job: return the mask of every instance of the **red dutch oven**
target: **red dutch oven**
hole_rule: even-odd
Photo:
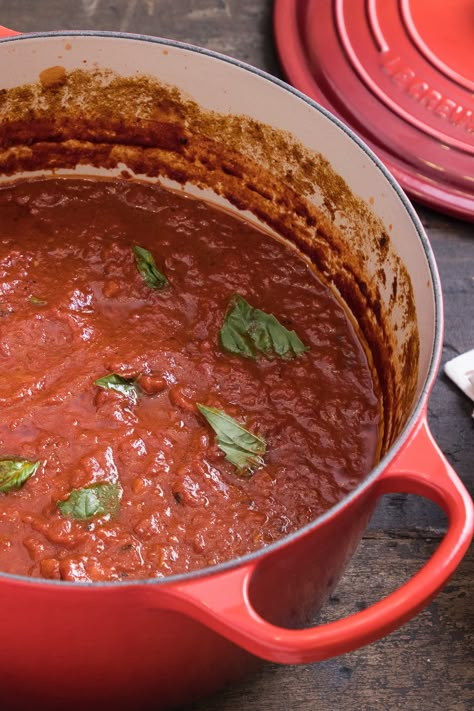
[[[262,659],[282,663],[308,663],[349,652],[390,632],[421,610],[447,582],[467,550],[473,532],[473,509],[470,497],[430,435],[426,419],[427,400],[439,363],[443,330],[441,289],[433,256],[419,220],[398,185],[372,152],[346,127],[307,97],[276,79],[239,62],[189,45],[154,38],[121,34],[66,32],[20,35],[0,27],[1,91],[36,82],[46,68],[62,66],[68,72],[105,69],[124,77],[146,76],[177,88],[204,110],[222,115],[249,117],[252,126],[271,126],[284,142],[298,141],[301,150],[287,157],[285,165],[296,174],[300,152],[322,157],[331,170],[358,199],[334,201],[326,216],[337,222],[346,247],[357,253],[396,335],[392,355],[405,375],[414,372],[413,392],[395,418],[390,442],[377,466],[354,491],[331,510],[301,530],[264,549],[222,565],[167,579],[114,583],[68,583],[0,574],[2,644],[0,650],[2,708],[109,708],[169,708],[208,693],[252,669]],[[416,575],[392,594],[361,612],[329,624],[305,627],[337,582],[361,538],[379,497],[392,492],[405,492],[430,498],[448,514],[448,532],[432,557]],[[383,263],[388,276],[398,263],[399,275],[408,274],[415,315],[409,324],[377,278],[380,269],[369,243],[380,224],[396,261]],[[349,210],[356,209],[367,225],[358,247],[351,235]],[[415,326],[419,347],[414,362],[401,362],[415,353],[403,348],[403,332]],[[327,206],[315,184],[305,197],[323,212]],[[256,142],[266,129],[252,132]],[[101,170],[81,166],[89,174]]]

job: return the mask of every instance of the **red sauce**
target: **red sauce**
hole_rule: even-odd
[[[216,564],[264,546],[310,522],[353,489],[374,465],[378,444],[379,401],[364,348],[342,304],[297,251],[243,221],[198,200],[153,186],[121,181],[54,179],[20,183],[0,189],[0,407],[0,458],[22,457],[42,464],[20,489],[0,494],[0,571],[68,580],[114,580],[162,576]],[[254,361],[229,354],[220,345],[218,335],[231,295],[237,293],[296,332],[310,350],[293,360],[258,356]],[[226,459],[210,426],[196,408],[196,402],[221,409],[268,443],[263,465],[246,477]],[[93,516],[83,522],[62,514],[56,503],[66,500],[73,490],[107,482],[119,482],[123,494],[117,513]],[[135,243],[150,251],[170,282],[162,291],[149,288],[138,271],[132,250]],[[137,403],[115,391],[98,388],[93,382],[111,372],[140,380]]]

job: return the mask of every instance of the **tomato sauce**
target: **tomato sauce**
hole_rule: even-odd
[[[43,179],[0,188],[0,459],[23,458],[41,464],[21,487],[0,493],[0,571],[16,574],[77,581],[159,577],[213,565],[260,548],[305,525],[345,496],[371,470],[377,456],[381,402],[360,336],[338,298],[297,250],[234,216],[191,197],[152,185],[116,180]],[[238,293],[254,307],[275,316],[285,328],[295,331],[308,350],[292,359],[259,354],[252,359],[226,352],[218,338],[231,296]],[[219,447],[216,434],[197,407],[197,403],[220,410],[267,443],[262,463],[251,472],[238,469]],[[121,487],[118,509],[78,519],[58,507],[74,492],[107,483]],[[169,283],[162,289],[150,288],[137,267],[133,245],[148,250]],[[113,372],[137,387],[135,400],[116,390],[100,387],[94,382]]]

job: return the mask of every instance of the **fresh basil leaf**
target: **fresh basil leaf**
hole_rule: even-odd
[[[24,484],[37,470],[41,463],[39,460],[35,462],[20,458],[14,458],[10,459],[0,459],[0,492],[6,493],[11,490],[20,489]]]
[[[138,394],[134,379],[127,379],[115,373],[111,373],[94,381],[94,384],[101,388],[114,390],[126,396],[136,404]]]
[[[103,483],[80,489],[74,489],[66,500],[57,502],[57,505],[62,515],[79,520],[86,520],[97,515],[114,514],[118,511],[122,494],[122,489],[117,483]]]
[[[226,459],[242,471],[246,470],[251,473],[256,468],[264,464],[263,456],[266,451],[266,441],[250,432],[223,411],[197,403],[198,408],[216,434],[217,445],[226,454]]]
[[[35,305],[42,306],[47,304],[47,302],[39,297],[38,297],[34,295],[30,295],[29,299],[30,303],[31,303]]]
[[[268,314],[261,310],[253,307],[239,294],[235,294],[231,297],[224,321],[219,333],[222,346],[227,351],[246,358],[255,358],[258,351],[270,357],[275,355],[281,358],[294,358],[309,350],[298,337],[296,333],[285,328],[273,314]]]
[[[169,282],[165,275],[160,272],[157,267],[154,259],[151,253],[147,250],[137,245],[133,245],[136,265],[145,282],[150,288],[160,290],[167,286]]]

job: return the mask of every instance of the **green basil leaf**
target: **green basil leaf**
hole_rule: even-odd
[[[103,483],[80,489],[74,489],[66,500],[57,502],[57,505],[62,515],[79,520],[87,520],[97,515],[114,514],[118,511],[122,494],[122,488],[116,483]]]
[[[94,381],[94,384],[101,388],[114,390],[126,396],[136,404],[138,394],[134,379],[127,379],[115,373],[111,373]]]
[[[246,358],[255,358],[258,351],[270,357],[275,355],[281,358],[294,358],[309,350],[298,337],[296,333],[285,328],[273,314],[268,314],[251,306],[240,294],[235,294],[231,297],[224,321],[219,333],[222,346],[227,351]]]
[[[14,458],[10,459],[0,459],[0,492],[6,493],[11,490],[20,489],[24,484],[37,470],[41,463],[39,460],[35,462],[20,458]]]
[[[47,302],[39,297],[38,297],[34,295],[30,295],[29,299],[30,303],[31,303],[35,305],[42,306],[47,304]]]
[[[151,253],[147,250],[137,245],[133,245],[136,265],[145,282],[150,288],[160,290],[167,286],[169,282],[165,275],[160,272],[157,267],[154,259]]]
[[[266,451],[266,441],[250,432],[223,411],[197,403],[198,408],[216,434],[217,445],[226,455],[226,459],[242,471],[247,470],[251,473],[256,468],[264,464],[263,456]]]

